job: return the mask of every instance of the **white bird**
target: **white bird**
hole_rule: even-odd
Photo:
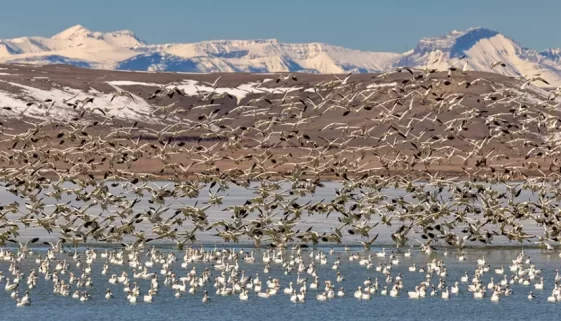
[[[492,63],[491,62],[490,69],[494,69],[496,67],[500,65],[502,67],[506,67],[506,65],[503,61],[497,60],[499,61],[496,61]]]
[[[7,291],[11,291],[17,288],[19,284],[18,283],[14,283],[10,284],[10,279],[8,278],[6,279],[5,290]]]
[[[241,293],[239,295],[239,299],[242,301],[248,301],[248,295],[247,290],[243,289]]]
[[[416,286],[414,291],[408,291],[407,293],[409,298],[413,299],[417,299],[421,297],[419,289],[419,286]]]
[[[500,299],[500,295],[498,291],[494,291],[491,297],[491,301],[496,302],[498,302]]]
[[[448,287],[445,287],[444,291],[441,292],[441,295],[442,299],[449,299],[449,294],[450,294],[448,290]]]
[[[545,84],[550,85],[550,83],[538,75],[539,76],[534,76],[529,79],[522,84],[520,88],[522,90],[524,90],[527,86],[533,82],[538,81],[539,81]],[[542,243],[546,246],[547,250],[553,250],[553,247],[547,243]]]
[[[207,291],[205,291],[202,299],[202,302],[205,303],[209,302],[210,300],[209,296]]]
[[[153,302],[153,296],[155,293],[156,292],[152,289],[149,290],[147,295],[144,295],[143,300],[144,302],[149,303]]]

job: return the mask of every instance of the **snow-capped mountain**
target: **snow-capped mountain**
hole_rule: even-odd
[[[505,62],[507,67],[492,70],[509,76],[532,75],[539,73],[553,85],[561,85],[561,49],[548,49],[541,51],[525,48],[509,38],[495,31],[483,28],[475,28],[462,31],[454,31],[442,37],[422,38],[412,50],[402,53],[360,51],[322,43],[288,44],[273,39],[259,40],[223,40],[184,44],[148,45],[128,30],[107,33],[93,32],[78,24],[50,38],[26,37],[0,41],[0,63],[36,63],[40,64],[59,63],[91,68],[144,71],[223,72],[307,72],[316,73],[369,72],[382,72],[400,66],[444,69],[465,56],[456,66],[470,70],[489,71],[492,63],[499,60]]]
[[[415,48],[396,61],[393,66],[431,67],[441,70],[457,62],[456,67],[478,71],[492,71],[510,76],[528,76],[539,74],[553,85],[561,85],[561,49],[548,49],[540,52],[523,47],[511,39],[495,31],[483,28],[474,28],[463,31],[453,31],[449,34],[441,37],[427,38],[421,39]],[[506,67],[497,67],[491,70],[491,64],[500,60],[505,63]],[[537,82],[536,85],[546,85]],[[463,61],[458,61],[463,57]]]

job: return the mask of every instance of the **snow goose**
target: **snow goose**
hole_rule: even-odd
[[[501,266],[501,268],[495,269],[495,273],[499,275],[505,274],[504,273],[504,266]]]
[[[386,286],[384,286],[380,292],[380,295],[385,296],[388,294],[388,287]]]
[[[8,278],[6,278],[5,290],[7,291],[11,291],[17,288],[18,287],[18,283],[13,282],[15,283],[10,284],[10,279]]]
[[[210,300],[209,296],[207,291],[205,291],[202,299],[202,302],[205,303],[209,302]]]
[[[345,292],[343,287],[341,287],[337,293],[338,298],[339,297],[341,297],[345,296]]]
[[[454,285],[454,286],[451,287],[451,293],[454,294],[459,294],[459,283],[456,281]]]
[[[445,287],[443,291],[442,290],[441,295],[442,299],[446,299],[445,300],[449,299],[449,295],[450,295],[448,288],[449,287]]]
[[[473,292],[473,297],[476,299],[480,299],[484,297],[485,291],[484,289],[477,289],[477,290]]]
[[[495,286],[494,280],[492,276],[491,279],[487,286],[488,289],[493,289]]]
[[[301,291],[299,292],[301,293],[297,294],[298,300],[298,302],[303,302],[305,301],[305,297],[306,291],[304,290],[305,291]]]
[[[24,295],[21,299],[21,302],[28,303],[29,303],[30,305],[31,301],[29,294],[29,291],[26,291]]]
[[[298,295],[297,295],[295,290],[293,290],[290,298],[290,301],[294,303],[299,302],[299,300]]]
[[[264,298],[269,298],[271,296],[270,291],[270,289],[268,289],[264,292],[259,292],[258,295],[259,297]]]
[[[398,297],[399,295],[399,289],[397,285],[397,284],[392,287],[392,290],[390,290],[389,295],[392,297]]]
[[[340,272],[337,272],[337,277],[336,281],[339,283],[344,281],[345,280],[344,276],[342,276]]]
[[[415,291],[408,291],[407,293],[409,298],[413,299],[417,299],[420,298],[419,286],[416,286],[415,289]]]
[[[370,300],[371,296],[369,291],[367,290],[363,291],[365,292],[361,291],[361,295],[360,299],[363,300]]]
[[[152,303],[153,301],[153,296],[155,295],[155,291],[152,289],[151,288],[148,292],[148,294],[143,296],[143,301],[147,303]]]
[[[539,283],[535,283],[534,286],[534,288],[538,290],[542,290],[543,288],[543,276],[542,278],[541,276],[540,281]]]
[[[505,67],[506,67],[506,65],[503,61],[499,60],[495,61],[490,64],[490,69],[493,69],[498,66]]]
[[[249,255],[245,257],[244,256],[244,261],[248,263],[254,263],[255,261],[254,255],[254,251],[251,251]]]
[[[404,253],[404,257],[411,257],[411,249],[409,248],[407,252]]]
[[[284,293],[287,294],[292,294],[294,290],[292,286],[293,284],[292,280],[291,282],[290,280],[289,285],[288,287],[284,289]]]
[[[317,294],[316,297],[317,300],[320,301],[325,301],[327,300],[327,296],[325,292],[320,293],[322,294]]]
[[[354,297],[358,299],[360,299],[362,295],[362,291],[360,286],[358,286],[356,291],[354,293]]]
[[[435,287],[433,286],[431,286],[431,289],[430,296],[436,296],[438,293]]]
[[[16,307],[22,307],[30,305],[29,303],[21,301],[22,300],[18,299],[16,301]]]
[[[498,302],[500,299],[500,295],[499,291],[495,290],[492,295],[491,297],[491,301],[494,302]]]
[[[241,293],[239,295],[239,299],[242,301],[248,301],[248,295],[247,290],[243,289]]]

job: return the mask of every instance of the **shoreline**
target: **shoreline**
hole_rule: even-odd
[[[372,245],[370,250],[365,250],[362,245],[354,243],[343,243],[339,244],[333,243],[324,243],[314,246],[307,244],[303,244],[291,243],[283,249],[286,251],[299,245],[303,250],[320,249],[343,249],[347,247],[353,250],[359,249],[365,252],[371,252],[375,249],[381,249],[403,251],[410,248],[414,250],[420,247],[409,247],[405,246],[400,248],[395,248],[395,244],[391,243],[379,243]],[[198,248],[202,247],[206,249],[214,247],[228,249],[248,249],[261,250],[274,249],[274,247],[263,245],[259,247],[255,247],[252,243],[226,243],[217,241],[216,243],[210,242],[205,242],[189,244],[185,245],[185,248]],[[515,244],[485,245],[465,245],[464,250],[494,250],[533,249],[544,249],[537,244],[532,243],[527,245]],[[81,243],[76,249],[83,248],[108,249],[116,249],[125,248],[119,243],[87,242],[89,243]],[[145,244],[144,249],[153,247],[159,249],[166,249],[180,251],[185,251],[176,248],[175,244],[163,242],[153,242]],[[433,251],[448,250],[452,249],[458,253],[458,248],[447,245],[432,245]],[[46,250],[50,246],[42,244],[32,244],[27,247],[32,250]],[[1,248],[13,249],[17,249],[18,245],[8,242]],[[75,249],[75,247],[71,246],[65,246],[65,249]],[[557,254],[555,250],[548,253]],[[28,239],[24,239],[20,241],[25,241]],[[121,243],[127,244],[125,241]],[[557,249],[561,249],[560,245]]]
[[[349,181],[367,175],[378,177],[387,177],[391,176],[400,177],[405,177],[421,181],[425,178],[430,178],[427,174],[434,175],[438,173],[438,177],[444,179],[454,179],[461,182],[476,179],[480,181],[491,178],[493,173],[489,170],[475,176],[468,176],[465,171],[460,169],[456,170],[447,170],[429,169],[425,171],[418,170],[413,172],[401,170],[377,171],[358,173],[346,172]],[[191,172],[185,174],[177,174],[173,172],[140,171],[131,170],[129,171],[142,181],[163,181],[186,180],[197,181],[202,174]],[[526,170],[523,175],[504,175],[502,181],[494,177],[497,182],[501,181],[508,182],[540,178],[551,179],[547,176],[557,171],[548,171]],[[340,175],[332,174],[328,174],[310,175],[300,175],[300,180],[317,180],[329,182],[343,182],[347,180]],[[279,172],[269,176],[265,179],[253,179],[249,178],[250,182],[269,181],[285,181],[290,176],[290,172]],[[92,177],[96,180],[105,180],[105,175],[110,171],[94,171],[80,174],[72,177],[82,179],[88,177]],[[53,170],[45,171],[39,170],[41,176],[51,180],[60,178]],[[12,167],[5,167],[1,169],[15,170],[18,168]],[[126,179],[113,179],[110,181],[126,181]],[[237,176],[243,181],[249,180],[242,176]],[[150,178],[146,177],[141,176],[150,176]],[[67,174],[65,171],[61,173]]]

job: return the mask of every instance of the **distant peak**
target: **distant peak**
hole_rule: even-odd
[[[466,51],[483,39],[488,39],[493,37],[499,34],[498,32],[488,29],[484,28],[473,28],[467,30],[464,34],[456,38],[454,45],[450,49],[450,58],[458,58],[464,55]]]
[[[452,30],[449,35],[456,36],[462,36],[468,34],[489,34],[493,33],[494,34],[498,34],[498,32],[494,30],[488,28],[482,27],[471,27],[473,28],[469,28],[462,31],[456,30]]]
[[[115,34],[126,35],[135,36],[135,33],[133,31],[125,29],[121,30],[118,30],[110,33]]]
[[[451,58],[455,58],[463,56],[464,52],[468,50],[480,41],[484,39],[489,39],[499,34],[498,32],[490,29],[479,27],[471,28],[461,31],[457,30],[453,30],[448,34],[443,36],[423,38],[420,40],[415,49],[415,53],[422,54],[438,50],[445,52],[448,51]]]
[[[59,33],[52,37],[52,38],[57,39],[66,39],[81,35],[86,35],[92,32],[83,26],[78,24],[78,25],[73,26]]]
[[[540,55],[544,57],[548,58],[555,61],[561,61],[561,48],[550,48],[539,52]]]

